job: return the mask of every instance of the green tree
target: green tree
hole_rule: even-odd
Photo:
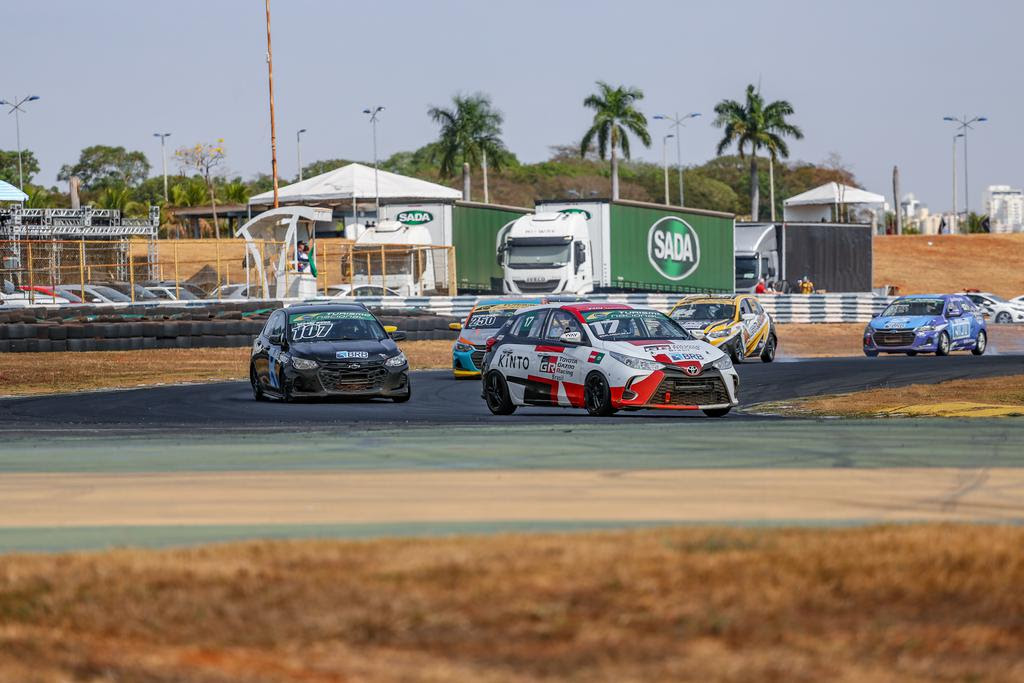
[[[18,151],[0,150],[0,179],[15,186],[19,185]],[[22,150],[21,154],[22,162],[22,172],[27,194],[28,186],[34,175],[40,171],[39,164],[33,152],[29,150]]]
[[[647,127],[646,117],[634,107],[636,103],[643,98],[643,92],[637,88],[621,86],[615,88],[602,81],[597,81],[598,93],[588,96],[584,101],[584,106],[595,111],[592,125],[585,134],[580,145],[580,156],[585,158],[596,137],[598,157],[603,160],[610,150],[612,185],[612,200],[619,199],[619,171],[616,151],[621,150],[624,158],[628,160],[631,156],[629,142],[628,131],[636,135],[645,147],[650,147],[651,140]]]
[[[249,195],[249,188],[239,177],[219,186],[218,193],[223,202],[237,204],[244,204],[248,201]]]
[[[207,200],[207,190],[206,183],[201,177],[197,176],[185,179],[180,177],[182,181],[174,184],[171,188],[171,196],[172,204],[177,207],[190,207],[203,205]]]
[[[135,187],[144,181],[150,173],[150,165],[144,153],[140,151],[129,151],[120,146],[93,145],[82,150],[78,162],[72,165],[64,164],[60,170],[56,179],[66,181],[72,176],[79,176],[84,190],[98,190],[111,186]]]
[[[752,220],[759,220],[759,178],[757,160],[757,150],[766,149],[773,160],[788,157],[789,151],[784,137],[803,138],[802,130],[785,120],[795,112],[789,101],[779,100],[766,104],[758,90],[752,84],[747,86],[745,101],[723,100],[714,107],[716,117],[714,125],[725,130],[716,151],[720,155],[735,143],[742,160],[749,148],[750,158],[750,204]]]
[[[440,133],[435,152],[440,163],[440,172],[443,177],[453,177],[460,171],[463,163],[469,163],[471,171],[475,167],[481,168],[485,203],[489,201],[488,164],[489,159],[495,170],[500,170],[508,154],[501,137],[503,114],[494,108],[488,95],[481,93],[465,96],[459,94],[452,96],[452,108],[430,107],[427,112],[434,122],[440,125]]]

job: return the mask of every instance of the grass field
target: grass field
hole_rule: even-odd
[[[24,681],[76,680],[159,681],[656,681],[1007,681],[1024,679],[1024,528],[914,525],[833,530],[759,530],[684,528],[560,535],[507,535],[420,540],[257,542],[165,551],[120,550],[101,553],[0,557],[0,679]]]
[[[902,387],[875,389],[837,395],[831,395],[763,404],[755,408],[759,412],[804,416],[822,415],[852,417],[870,417],[878,415],[939,415],[988,417],[997,415],[1018,416],[1024,414],[1024,375],[1012,375],[1001,377],[946,381],[934,384],[914,384]],[[1005,410],[995,410],[998,406]]]

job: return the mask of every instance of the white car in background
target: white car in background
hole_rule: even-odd
[[[1013,300],[1009,301],[997,295],[986,292],[969,292],[964,295],[982,309],[983,313],[994,323],[1024,323],[1024,301]]]
[[[145,288],[159,299],[172,301],[181,300],[198,300],[199,298],[189,290],[182,287],[157,285],[155,286],[148,286]]]
[[[342,298],[368,296],[402,296],[396,290],[376,285],[361,285],[353,286],[346,284],[339,285],[329,285],[327,289],[326,298]]]

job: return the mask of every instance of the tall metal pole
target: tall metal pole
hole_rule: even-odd
[[[160,138],[161,142],[162,168],[164,193],[165,204],[169,202],[168,182],[166,158],[165,138],[171,135],[170,133],[154,133],[153,136]]]
[[[677,153],[679,196],[679,206],[685,206],[683,169],[681,153],[681,132],[680,128],[684,126],[684,122],[689,119],[701,116],[700,112],[692,112],[681,117],[677,112],[674,116],[664,115],[655,115],[652,119],[668,121],[675,130]]]
[[[303,128],[298,130],[296,134],[297,146],[298,178],[300,182],[303,180],[303,170],[301,160],[301,134],[307,131]]]
[[[953,135],[952,144],[952,218],[949,232],[952,234],[957,232],[958,213],[957,208],[957,171],[956,166],[957,148],[957,140],[962,134]]]
[[[377,105],[376,107],[364,109],[363,113],[370,115],[370,120],[372,127],[373,146],[374,168],[375,196],[375,209],[377,216],[379,222],[380,205],[379,204],[379,188],[377,146],[377,128],[378,114],[384,110],[384,106]]]
[[[279,194],[278,171],[276,148],[276,136],[273,82],[271,30],[270,0],[265,0],[267,36],[267,53],[269,100],[271,137],[272,165],[273,193],[273,208],[279,208]]]
[[[663,136],[663,162],[664,184],[664,203],[670,206],[669,187],[669,177],[667,159],[667,141],[671,138],[676,136],[673,134],[668,134]]]
[[[973,128],[973,124],[988,121],[987,117],[983,116],[978,116],[968,119],[966,114],[961,118],[950,116],[943,117],[943,120],[955,123],[963,136],[964,152],[964,182],[965,204],[965,220],[967,221],[968,231],[970,230],[969,187],[967,145],[967,131]]]
[[[19,189],[24,190],[22,155],[20,140],[20,119],[19,114],[23,111],[21,107],[28,102],[40,99],[38,96],[31,95],[24,97],[20,100],[15,99],[11,101],[0,100],[0,105],[5,105],[10,107],[8,114],[14,113],[16,124],[16,139],[18,158],[19,184]]]

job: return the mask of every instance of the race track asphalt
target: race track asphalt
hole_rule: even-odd
[[[226,382],[37,397],[0,399],[0,432],[137,430],[179,432],[184,429],[280,431],[313,427],[320,429],[409,425],[445,425],[554,423],[577,419],[585,413],[579,410],[526,408],[507,418],[492,417],[481,398],[479,381],[455,381],[447,371],[418,371],[412,373],[413,398],[403,405],[384,400],[301,402],[291,404],[253,401],[247,382]],[[1024,355],[996,355],[980,357],[958,355],[944,358],[930,357],[837,358],[743,364],[739,369],[741,407],[725,419],[767,419],[743,414],[743,408],[756,403],[882,387],[935,382],[951,379],[994,376],[1024,372]],[[668,420],[681,418],[680,414],[645,411],[608,417],[602,423]],[[683,417],[703,418],[701,412],[683,413]]]

